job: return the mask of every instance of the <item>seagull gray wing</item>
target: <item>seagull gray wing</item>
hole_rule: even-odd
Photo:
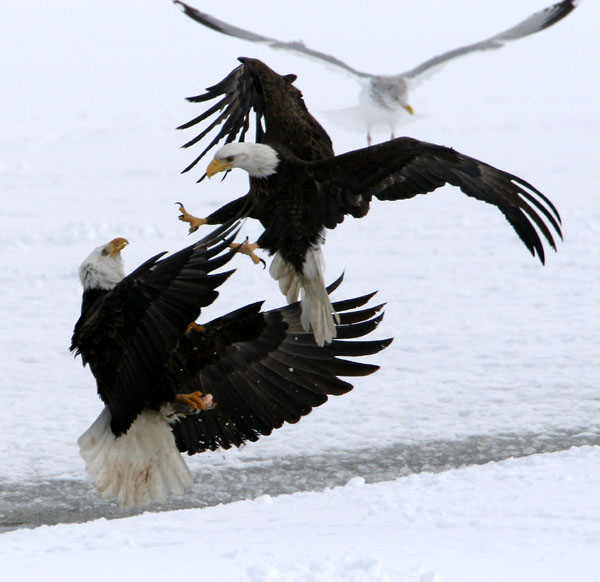
[[[322,52],[311,49],[305,45],[302,41],[283,42],[276,39],[260,35],[232,25],[218,19],[206,13],[200,11],[178,0],[174,0],[174,3],[180,6],[185,15],[207,27],[223,34],[238,38],[252,42],[263,43],[274,49],[282,49],[298,53],[302,56],[308,56],[338,67],[353,75],[360,77],[372,77],[367,73],[359,71],[333,56]]]
[[[485,40],[457,48],[436,56],[426,61],[414,68],[397,76],[409,79],[414,79],[433,68],[441,65],[450,60],[475,51],[482,51],[501,48],[507,42],[525,37],[545,29],[559,21],[570,13],[577,5],[580,0],[564,0],[539,11],[533,14],[518,24]]]

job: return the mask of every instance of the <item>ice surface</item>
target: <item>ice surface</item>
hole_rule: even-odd
[[[466,580],[548,582],[593,580],[600,564],[600,504],[590,496],[600,488],[600,447],[582,447],[568,451],[455,470],[439,474],[421,473],[393,481],[369,485],[357,476],[343,486],[316,493],[299,493],[274,498],[270,496],[202,509],[148,514],[117,520],[99,520],[83,524],[50,526],[4,533],[0,539],[4,574],[8,580],[106,580],[107,573],[122,580],[143,578],[151,581],[193,576],[226,582],[300,581],[335,582],[462,582]]]

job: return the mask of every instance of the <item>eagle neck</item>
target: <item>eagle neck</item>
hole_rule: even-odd
[[[89,289],[85,289],[82,296],[81,317],[87,314],[96,302],[101,300],[109,291],[105,289],[94,288]]]
[[[266,144],[248,144],[248,148],[249,158],[240,166],[247,171],[251,178],[260,179],[268,178],[277,172],[280,161],[280,155],[277,149],[270,145]]]

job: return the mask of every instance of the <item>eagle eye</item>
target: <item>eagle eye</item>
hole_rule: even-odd
[[[104,256],[108,256],[109,254],[109,250],[107,248],[103,248],[101,252],[102,255]]]

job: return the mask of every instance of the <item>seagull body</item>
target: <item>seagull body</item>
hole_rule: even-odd
[[[392,140],[395,136],[395,129],[402,116],[414,112],[408,101],[409,91],[418,83],[433,73],[448,61],[474,52],[491,50],[501,48],[507,43],[539,32],[561,20],[577,6],[579,0],[564,0],[538,11],[516,25],[489,38],[448,51],[429,59],[415,67],[399,74],[389,75],[379,75],[357,70],[336,57],[310,48],[300,41],[284,42],[237,27],[198,10],[178,0],[174,0],[175,4],[179,5],[187,16],[207,27],[226,35],[252,42],[265,44],[271,48],[289,51],[298,55],[315,59],[324,64],[335,67],[356,79],[361,85],[360,104],[350,110],[357,113],[367,133],[367,141],[370,145],[373,126],[384,125],[388,127]]]

